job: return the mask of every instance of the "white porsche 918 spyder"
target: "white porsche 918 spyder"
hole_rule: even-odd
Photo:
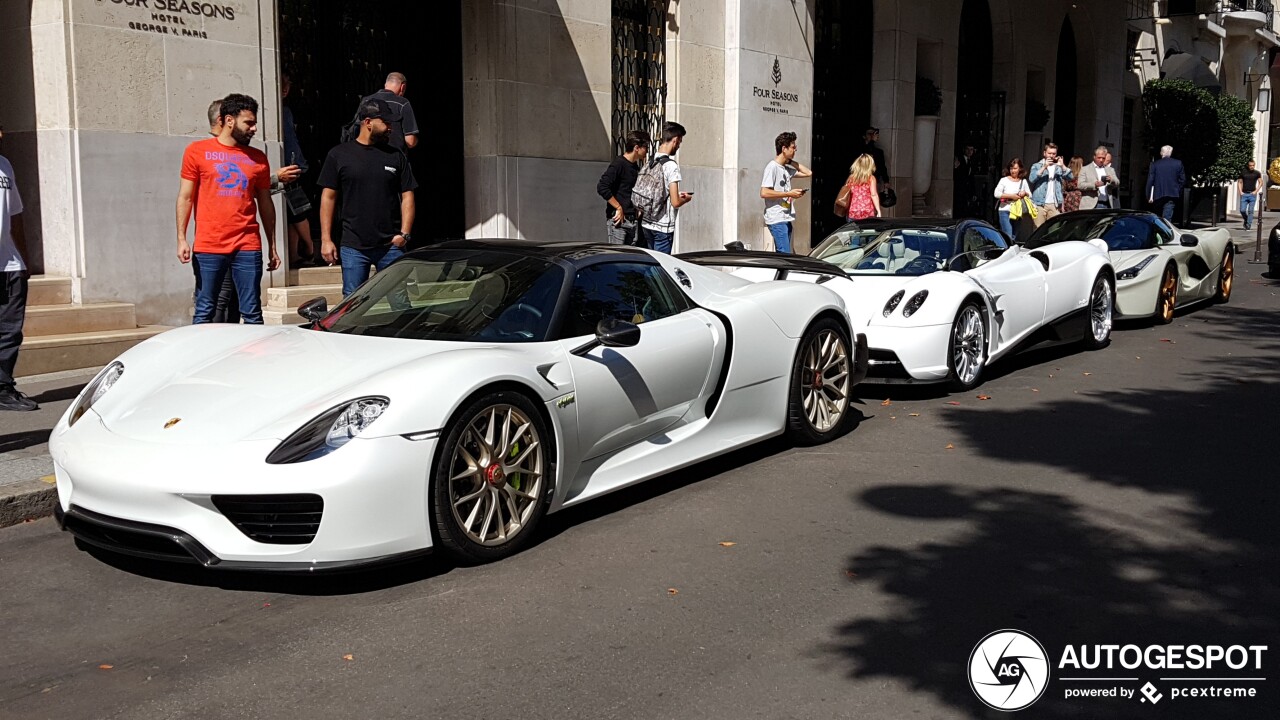
[[[1175,310],[1190,304],[1210,300],[1224,304],[1230,299],[1234,272],[1234,249],[1228,231],[1222,227],[1180,232],[1162,218],[1152,213],[1128,210],[1086,210],[1060,215],[1050,219],[1027,238],[1026,247],[1033,250],[1046,250],[1059,242],[1075,240],[1101,240],[1108,246],[1111,262],[1116,270],[1116,316],[1123,318],[1151,318],[1164,325],[1173,321]]]
[[[977,220],[938,219],[871,219],[845,225],[825,240],[801,263],[785,272],[752,267],[754,253],[715,252],[682,254],[681,258],[709,265],[740,266],[735,274],[757,280],[788,279],[820,283],[843,296],[857,332],[865,333],[870,347],[869,382],[906,383],[948,382],[959,391],[977,386],[987,365],[1015,349],[1045,342],[1081,341],[1090,349],[1105,347],[1110,341],[1115,280],[1102,242],[1061,243],[1034,250],[1012,246],[996,228]]]
[[[343,567],[443,547],[468,562],[503,558],[526,544],[545,514],[785,432],[802,445],[835,438],[847,417],[850,389],[866,373],[866,345],[852,339],[842,299],[825,287],[784,282],[757,284],[661,255],[623,246],[568,244],[540,246],[512,241],[458,241],[414,252],[380,272],[330,312],[319,297],[299,310],[313,322],[302,326],[203,325],[172,330],[125,352],[89,383],[51,433],[61,524],[83,542],[122,553],[226,568],[309,570]]]

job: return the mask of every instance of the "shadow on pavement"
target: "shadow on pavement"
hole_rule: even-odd
[[[1212,366],[1189,368],[1185,374],[1199,382],[1194,390],[1125,391],[1030,408],[965,414],[947,420],[958,437],[981,457],[1026,468],[1025,482],[1014,488],[972,488],[941,482],[929,485],[886,485],[865,490],[853,501],[890,516],[962,524],[955,541],[872,548],[848,559],[855,585],[870,584],[888,599],[884,617],[856,617],[834,630],[838,640],[824,650],[851,678],[896,680],[970,715],[1004,717],[982,706],[968,686],[966,664],[975,645],[985,634],[1004,627],[1028,631],[1048,649],[1054,679],[1059,656],[1067,644],[1268,644],[1256,699],[1184,699],[1151,709],[1132,700],[1064,700],[1064,682],[1054,680],[1031,712],[1038,718],[1128,718],[1153,713],[1152,717],[1280,717],[1280,679],[1274,678],[1280,641],[1280,600],[1277,461],[1274,436],[1280,401],[1276,313],[1235,308],[1230,323],[1209,324],[1203,333],[1252,339],[1257,355],[1219,358]],[[1064,470],[1079,476],[1085,499],[1092,484],[1142,493],[1141,500],[1111,507],[1036,490],[1038,469]],[[1170,683],[1158,683],[1162,672],[1141,669],[1120,673],[1155,681],[1167,695]]]
[[[0,453],[11,452],[47,443],[51,430],[32,430],[8,434],[0,435]]]

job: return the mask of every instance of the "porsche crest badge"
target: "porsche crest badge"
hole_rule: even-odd
[[[169,429],[180,422],[182,418],[176,418],[176,417],[167,421],[164,426],[164,429]]]

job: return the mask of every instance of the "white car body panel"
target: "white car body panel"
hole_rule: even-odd
[[[658,254],[650,253],[699,308],[641,324],[641,341],[633,347],[597,347],[577,356],[571,352],[595,336],[522,343],[447,342],[327,333],[302,327],[207,325],[172,330],[134,347],[118,358],[126,371],[74,426],[67,424],[75,403],[54,428],[50,440],[61,512],[75,508],[119,520],[178,529],[212,554],[216,565],[260,568],[315,569],[429,549],[432,545],[428,485],[439,442],[463,402],[497,383],[517,386],[545,409],[556,448],[556,478],[550,512],[779,434],[786,429],[790,372],[804,330],[820,315],[831,314],[848,325],[843,300],[829,288],[785,282],[754,283]],[[324,515],[314,539],[303,546],[252,541],[213,506],[212,495],[273,495],[313,493],[324,498]],[[330,409],[367,395],[389,398],[387,409],[365,432],[328,456],[289,464],[267,464],[264,459],[289,435]]]

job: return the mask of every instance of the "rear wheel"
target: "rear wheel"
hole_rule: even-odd
[[[852,364],[849,336],[844,327],[832,318],[821,318],[809,326],[801,340],[792,370],[788,412],[788,434],[792,441],[801,445],[814,445],[829,441],[838,435],[847,418]]]
[[[1087,349],[1094,350],[1106,347],[1109,343],[1113,325],[1114,297],[1114,289],[1109,279],[1104,273],[1100,273],[1095,280],[1091,292],[1085,322],[1084,345]]]
[[[508,390],[483,396],[465,406],[448,429],[437,458],[431,489],[432,519],[443,547],[465,562],[486,562],[506,557],[526,545],[547,509],[552,485],[552,463],[551,438],[537,409],[526,396]]]
[[[1155,315],[1156,322],[1160,324],[1168,324],[1172,322],[1176,307],[1178,290],[1177,285],[1177,270],[1171,265],[1166,268],[1158,289],[1157,304]]]
[[[950,336],[948,360],[950,371],[950,384],[953,390],[967,391],[979,384],[987,359],[986,321],[982,312],[977,303],[971,301],[966,303],[960,308],[954,321]]]
[[[1229,243],[1224,255],[1218,279],[1217,290],[1214,299],[1215,303],[1227,303],[1231,295],[1234,276],[1234,263],[1233,259],[1234,255],[1233,249]]]

